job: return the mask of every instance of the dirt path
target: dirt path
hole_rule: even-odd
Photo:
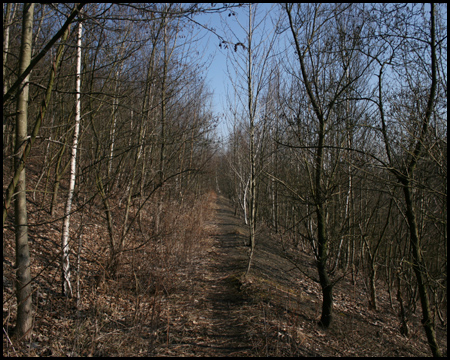
[[[252,348],[248,335],[249,330],[247,325],[248,305],[241,292],[239,278],[245,270],[247,260],[246,249],[243,245],[242,225],[240,219],[235,216],[228,202],[223,198],[219,197],[216,218],[217,232],[214,236],[215,241],[211,253],[212,257],[207,272],[207,286],[210,290],[205,298],[209,302],[205,317],[208,324],[206,336],[208,341],[205,347],[198,349],[197,355],[218,356],[247,356]]]
[[[229,202],[222,197],[218,197],[212,233],[211,247],[205,251],[206,256],[201,257],[190,274],[187,274],[184,298],[180,299],[175,298],[177,304],[183,304],[182,308],[174,309],[179,314],[171,314],[167,334],[161,334],[161,338],[167,337],[167,345],[158,349],[156,354],[174,356],[249,356],[252,352],[252,344],[249,335],[248,319],[254,309],[247,301],[240,290],[241,285],[239,278],[244,272],[247,262],[247,248],[243,246],[245,230],[241,220],[235,216]]]
[[[178,277],[179,286],[163,303],[164,310],[158,328],[151,341],[149,355],[170,356],[374,356],[426,356],[429,350],[416,318],[415,333],[411,338],[402,337],[398,332],[396,315],[389,308],[388,295],[380,288],[380,310],[376,312],[367,309],[363,284],[352,284],[347,278],[335,286],[334,322],[331,328],[325,331],[317,326],[321,303],[319,285],[298,272],[283,256],[279,241],[260,231],[251,271],[244,284],[240,280],[247,266],[248,248],[243,245],[247,235],[246,226],[234,213],[229,201],[219,196],[216,202],[215,215],[210,225],[208,243],[202,245],[194,259]],[[303,269],[314,275],[314,262],[311,256],[304,254],[298,260]]]

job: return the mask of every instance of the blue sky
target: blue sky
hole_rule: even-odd
[[[199,47],[203,46],[205,51],[205,56],[212,56],[212,60],[209,66],[207,74],[207,83],[210,89],[213,93],[213,111],[221,120],[219,124],[218,131],[218,135],[225,135],[227,132],[226,125],[224,119],[224,114],[226,107],[226,95],[227,87],[230,83],[230,80],[226,70],[227,54],[231,49],[219,48],[220,41],[218,37],[211,32],[202,29],[202,34],[206,34],[200,43]],[[216,14],[212,14],[197,16],[196,20],[209,28],[213,27],[218,34],[225,37],[222,20],[228,16],[226,12],[224,15]],[[242,13],[243,9],[237,9],[237,11]],[[245,37],[242,33],[241,37]]]
[[[220,41],[216,35],[203,29],[200,34],[205,36],[200,42],[198,47],[201,53],[205,49],[205,56],[212,56],[212,60],[207,73],[207,82],[210,89],[213,93],[213,112],[221,119],[218,128],[218,135],[225,136],[228,134],[227,126],[224,115],[226,111],[226,97],[227,89],[231,91],[231,84],[227,70],[227,53],[233,50],[232,46],[227,49],[219,47]],[[243,8],[238,8],[234,10],[235,16],[228,16],[229,12],[225,12],[221,14],[209,14],[196,16],[194,20],[210,28],[214,28],[217,34],[221,35],[224,39],[233,43],[239,42],[246,43],[246,35],[236,23],[236,19],[243,24],[247,24],[247,9]],[[230,25],[234,34],[231,39],[226,36],[226,25]],[[269,9],[274,4],[259,4],[261,12]]]

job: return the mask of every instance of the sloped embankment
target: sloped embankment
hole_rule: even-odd
[[[398,320],[389,307],[387,295],[380,289],[380,311],[368,311],[363,283],[351,284],[349,279],[344,278],[335,288],[334,320],[329,330],[320,329],[317,324],[321,308],[321,297],[318,285],[300,272],[284,257],[280,243],[261,230],[258,234],[257,245],[250,274],[243,280],[248,258],[248,248],[243,245],[248,233],[242,220],[236,217],[229,201],[219,195],[216,200],[214,221],[209,225],[210,239],[205,243],[181,281],[185,285],[168,299],[167,326],[162,329],[154,354],[170,356],[397,356],[428,356],[428,348],[419,324],[410,339],[401,336],[398,330]],[[302,268],[313,276],[315,268],[313,258],[303,253],[298,261]]]

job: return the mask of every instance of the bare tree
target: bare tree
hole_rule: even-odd
[[[63,25],[59,30],[41,51],[38,55],[35,56],[27,67],[24,71],[15,82],[8,90],[6,94],[3,95],[3,104],[5,104],[10,98],[17,89],[26,76],[28,76],[32,70],[41,60],[45,55],[62,36],[70,25],[73,20],[78,14],[84,4],[79,3],[74,6],[74,8],[71,13],[68,17]]]
[[[248,150],[249,176],[248,181],[241,181],[244,185],[244,192],[248,192],[249,204],[248,219],[250,252],[246,275],[249,273],[256,244],[257,202],[257,179],[261,169],[257,170],[257,158],[265,128],[265,124],[260,119],[261,98],[262,92],[273,72],[269,71],[270,60],[277,35],[275,25],[270,32],[266,28],[271,9],[262,15],[261,21],[258,17],[258,5],[249,4],[248,9],[248,17],[246,25],[236,21],[246,35],[246,40],[242,42],[237,39],[232,50],[235,73],[243,83],[239,85],[239,80],[233,80],[233,86],[243,110],[242,116],[247,125],[249,149]],[[245,88],[245,94],[241,93],[240,88]],[[257,131],[260,135],[258,147]],[[244,209],[246,197],[244,193]]]
[[[35,122],[31,135],[23,145],[24,147],[21,160],[16,168],[15,168],[13,177],[6,191],[3,207],[3,224],[4,226],[7,214],[13,195],[15,186],[16,186],[19,180],[19,175],[24,168],[32,147],[38,135],[46,113],[48,109],[52,93],[55,83],[56,74],[62,58],[65,40],[66,42],[69,32],[69,26],[67,26],[62,34],[63,38],[63,42],[59,45],[54,63],[51,67],[49,78],[44,98]],[[29,65],[27,69],[31,66]]]
[[[349,230],[344,226],[337,232],[328,219],[332,212],[340,210],[332,207],[333,189],[337,186],[335,170],[339,168],[342,149],[347,149],[351,139],[350,131],[355,125],[348,123],[348,104],[346,107],[346,92],[363,76],[369,64],[358,64],[357,60],[360,34],[362,26],[356,22],[349,24],[349,28],[344,31],[341,20],[352,6],[346,5],[296,5],[290,4],[284,6],[300,69],[298,83],[303,89],[308,101],[305,105],[308,109],[300,109],[300,113],[294,115],[295,119],[294,123],[301,124],[307,119],[314,130],[299,128],[297,136],[310,136],[310,145],[300,147],[309,150],[310,160],[304,159],[310,185],[310,195],[308,199],[304,196],[299,197],[305,203],[309,203],[314,209],[315,221],[309,224],[309,237],[315,253],[318,273],[323,296],[322,313],[319,324],[325,328],[330,326],[332,319],[333,297],[333,286],[336,282],[330,278],[328,263],[333,244],[330,240],[333,234]],[[344,206],[343,223],[347,223],[350,196],[352,188],[352,177],[347,175],[347,193]],[[336,261],[338,261],[342,244],[342,237],[339,238],[339,245],[334,247],[337,252]],[[343,126],[345,137],[340,140],[338,128]],[[335,223],[336,228],[342,226]]]
[[[81,20],[78,24],[77,39],[77,63],[76,86],[76,100],[75,123],[71,153],[71,162],[70,175],[69,190],[65,210],[65,214],[62,232],[62,286],[64,296],[72,297],[72,288],[70,280],[69,242],[70,217],[71,215],[72,201],[74,192],[76,176],[76,163],[81,116],[81,49],[82,27],[82,23]]]
[[[10,34],[11,22],[13,21],[17,8],[17,3],[12,10],[13,4],[8,2],[6,5],[6,11],[4,11],[3,26],[3,67],[2,71],[3,75],[3,95],[7,93],[9,85],[9,74],[7,74],[7,61],[10,43]],[[7,118],[8,117],[4,116],[3,121],[3,152],[5,152],[5,147],[7,147],[7,143],[8,137],[5,137],[6,130],[7,126]]]
[[[401,35],[395,38],[399,41],[397,47],[388,54],[388,58],[382,62],[381,56],[376,60],[380,63],[378,78],[378,97],[377,101],[381,126],[381,133],[387,160],[386,168],[392,173],[400,184],[404,197],[406,219],[408,224],[412,257],[412,266],[416,279],[422,307],[423,325],[433,356],[441,356],[441,352],[437,343],[427,288],[427,267],[422,254],[421,236],[419,230],[415,184],[415,173],[418,165],[426,154],[425,147],[429,137],[430,125],[433,116],[436,99],[438,81],[437,72],[438,68],[437,59],[435,5],[431,3],[429,26],[429,30],[421,32],[424,38],[411,38]],[[414,68],[426,71],[427,75],[420,84],[413,79],[407,68],[397,70],[398,78],[409,87],[387,100],[384,87],[385,69],[389,66],[395,66],[395,58],[401,58],[406,64],[410,53],[417,54],[430,59],[430,63],[415,63]],[[393,31],[398,31],[407,26],[408,20],[412,23],[416,22],[417,18],[410,18],[414,14],[410,13],[405,18],[405,24],[399,23],[394,25]],[[390,114],[386,113],[386,102],[390,103]],[[388,119],[393,117],[395,121],[391,121],[395,126],[389,126]],[[429,54],[425,53],[422,43],[428,47]],[[401,99],[402,104],[398,103],[396,99]],[[393,43],[388,43],[390,48]],[[401,8],[398,13],[402,12]]]
[[[16,251],[17,305],[17,321],[16,332],[19,337],[24,338],[30,338],[33,318],[32,315],[32,302],[30,261],[30,257],[28,241],[28,228],[26,198],[26,176],[25,169],[22,167],[15,190],[16,196],[15,207]],[[16,136],[15,153],[15,169],[19,168],[24,150],[27,140],[27,129],[29,86],[29,76],[26,76],[23,80],[17,102]],[[34,6],[34,3],[28,4],[23,4],[22,38],[21,43],[19,75],[23,73],[29,65],[31,60]]]

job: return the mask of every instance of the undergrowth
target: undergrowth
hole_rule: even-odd
[[[108,255],[108,234],[101,210],[92,206],[86,214],[78,213],[72,216],[71,262],[74,298],[66,298],[60,295],[59,247],[60,229],[55,222],[40,226],[41,233],[30,232],[30,245],[32,260],[34,325],[31,340],[24,344],[13,336],[16,313],[16,303],[14,293],[14,234],[11,222],[4,228],[3,303],[3,356],[139,356],[151,354],[153,344],[159,341],[161,330],[167,321],[163,316],[167,297],[182,285],[178,279],[179,272],[189,272],[189,266],[202,247],[208,234],[206,228],[215,198],[215,193],[208,193],[199,198],[185,197],[183,201],[167,201],[147,206],[128,235],[118,264],[113,274],[107,271]],[[30,224],[39,217],[40,221],[50,220],[48,214],[37,206],[30,207]],[[156,231],[156,211],[160,212]],[[80,253],[80,260],[77,268],[78,249]],[[77,246],[80,235],[82,247]],[[77,299],[77,288],[80,294]]]

